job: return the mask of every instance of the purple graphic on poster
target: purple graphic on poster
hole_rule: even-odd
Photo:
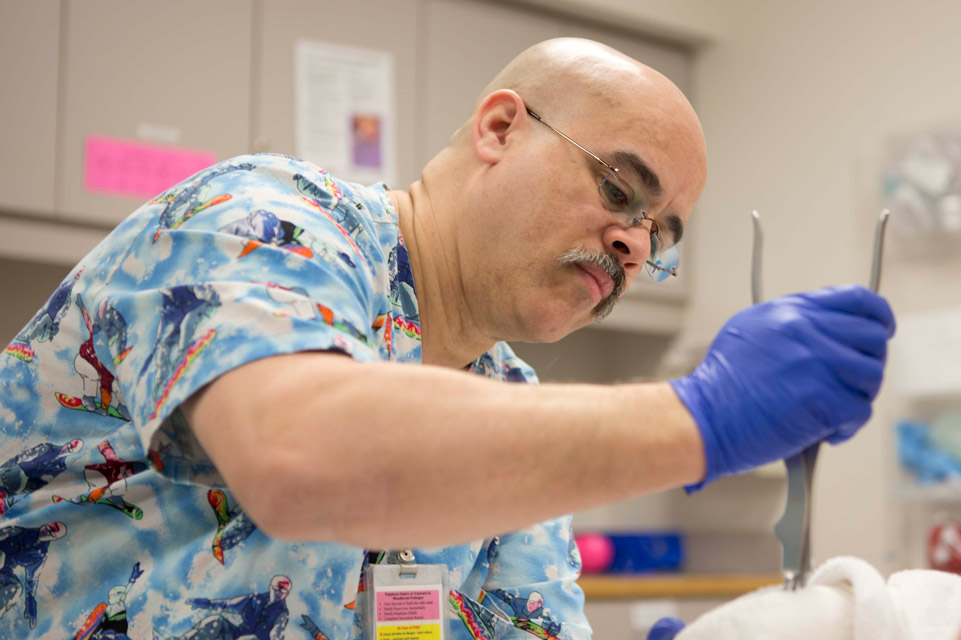
[[[367,114],[353,114],[352,119],[352,161],[355,166],[371,168],[382,168],[381,136],[381,119],[379,115]]]

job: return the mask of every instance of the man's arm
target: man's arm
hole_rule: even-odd
[[[702,362],[690,375],[667,383],[607,386],[506,384],[443,368],[382,363],[362,364],[331,354],[308,353],[270,357],[224,374],[186,404],[186,413],[200,441],[246,511],[268,534],[287,539],[324,539],[377,548],[437,545],[486,537],[566,513],[673,486],[717,479],[796,453],[817,441],[844,442],[866,423],[882,381],[888,341],[895,331],[890,305],[866,288],[847,286],[782,297],[744,310],[727,321]]]
[[[508,384],[438,367],[397,365],[388,363],[361,364],[336,354],[304,353],[260,359],[221,376],[183,405],[188,422],[245,511],[270,536],[294,540],[329,540],[373,548],[441,545],[486,537],[566,513],[700,480],[706,474],[701,438],[693,419],[667,383],[611,386]]]

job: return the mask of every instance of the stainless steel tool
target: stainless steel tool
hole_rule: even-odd
[[[785,578],[784,589],[795,590],[805,585],[811,567],[810,544],[810,529],[813,477],[820,443],[815,443],[800,453],[785,460],[787,475],[787,499],[784,513],[774,529],[783,546],[782,567]],[[870,288],[877,293],[880,282],[883,242],[889,211],[883,209],[876,223],[873,256],[870,275]],[[754,233],[754,242],[752,262],[752,299],[755,304],[760,301],[761,255],[762,236],[758,212],[752,213]]]

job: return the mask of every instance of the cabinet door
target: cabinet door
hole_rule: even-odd
[[[422,82],[423,93],[420,112],[421,148],[419,154],[420,164],[424,165],[448,144],[450,136],[471,116],[475,102],[483,89],[507,63],[525,48],[543,40],[562,35],[563,23],[550,15],[539,11],[473,0],[434,0],[428,3],[425,40],[425,61],[426,77]]]
[[[418,20],[421,2],[417,0],[367,0],[360,2],[349,0],[269,0],[258,3],[255,59],[254,138],[257,150],[296,155],[295,130],[295,48],[298,42],[306,41],[354,47],[386,52],[393,56],[393,116],[398,184],[392,188],[405,187],[419,175],[420,167],[416,165],[416,132],[413,126],[418,96],[417,86]]]
[[[84,179],[85,148],[91,135],[142,145],[153,144],[163,152],[186,150],[209,153],[217,160],[247,152],[250,147],[250,79],[252,0],[208,0],[200,3],[187,0],[101,0],[97,2],[65,1],[64,40],[66,67],[63,72],[62,119],[56,206],[58,213],[74,220],[110,224],[118,222],[150,196],[125,196],[86,190]],[[158,169],[134,154],[126,171]]]
[[[54,183],[58,54],[59,48],[60,4],[55,0],[37,0],[30,2],[0,2],[0,60],[4,61],[0,66],[0,136],[3,145],[0,155],[0,208],[16,212],[52,214],[54,206]]]

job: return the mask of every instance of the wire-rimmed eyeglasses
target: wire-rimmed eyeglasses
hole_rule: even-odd
[[[648,216],[650,208],[648,199],[643,192],[636,192],[620,175],[620,171],[568,136],[545,121],[536,113],[529,108],[525,107],[529,115],[590,156],[608,170],[605,176],[600,182],[598,188],[602,203],[607,210],[616,215],[623,218],[627,226],[637,226],[647,220],[650,224],[650,253],[644,269],[657,283],[677,274],[679,259],[676,247],[663,248],[665,244],[659,224]]]

